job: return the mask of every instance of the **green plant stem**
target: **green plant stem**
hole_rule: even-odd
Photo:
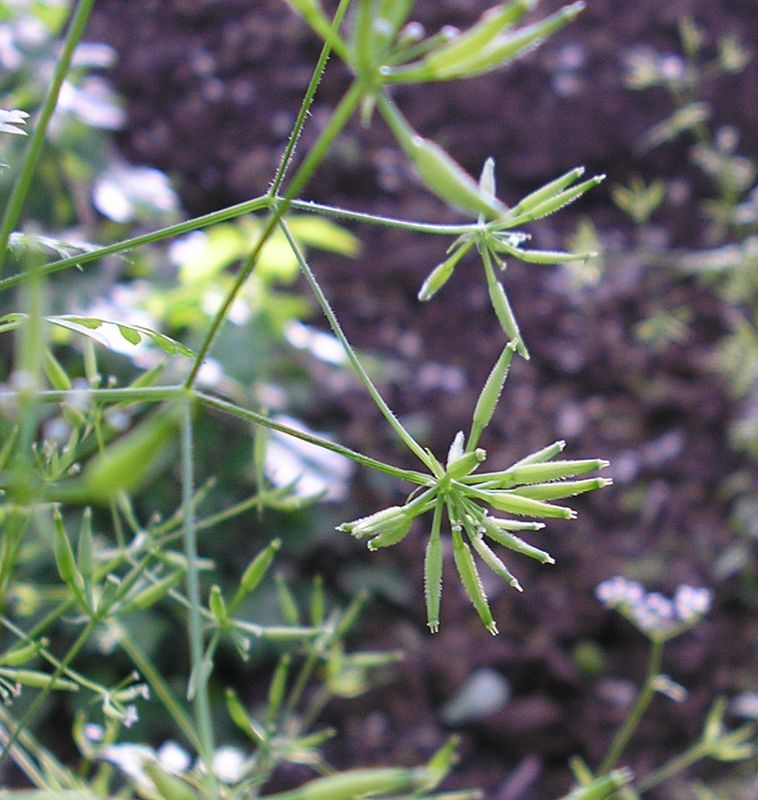
[[[632,709],[614,738],[597,772],[598,777],[604,775],[611,771],[616,765],[641,719],[648,707],[655,694],[655,680],[660,671],[663,649],[665,642],[661,639],[656,638],[651,640],[651,646],[644,683]]]
[[[307,281],[334,334],[341,344],[350,362],[370,397],[392,428],[403,442],[421,461],[431,472],[435,470],[430,456],[399,421],[379,392],[363,367],[343,331],[340,324],[318,282],[284,220],[282,220],[280,225],[297,259],[300,269]]]
[[[331,28],[335,36],[330,39],[326,39],[313,72],[283,154],[272,182],[267,196],[276,198],[293,157],[317,90],[324,72],[328,60],[339,28],[349,5],[350,0],[341,0],[332,21]]]
[[[50,677],[50,681],[45,688],[41,690],[28,707],[23,715],[17,723],[13,732],[0,753],[0,768],[22,732],[29,724],[50,693],[54,682],[73,661],[88,641],[100,620],[93,617],[82,630]]]
[[[248,214],[268,208],[271,200],[265,195],[253,199],[147,233],[51,262],[39,268],[39,272],[47,275],[73,267],[78,267],[105,257],[122,253],[145,245],[152,244]],[[0,280],[0,292],[21,282],[26,278],[26,274],[18,274]]]
[[[299,193],[323,159],[329,147],[344,127],[360,101],[361,88],[358,83],[353,83],[334,111],[327,125],[297,171],[283,200],[274,205],[270,216],[256,243],[240,268],[236,278],[216,314],[200,347],[195,361],[184,384],[186,388],[192,387],[204,360],[219,330],[240,290],[249,277],[256,265],[262,249],[288,210],[292,199]]]
[[[191,396],[188,396],[183,409],[181,428],[181,460],[184,549],[187,562],[187,595],[189,600],[188,623],[191,663],[191,674],[197,676],[194,703],[195,719],[200,747],[199,754],[205,768],[209,797],[218,798],[218,785],[212,768],[214,743],[207,679],[202,677],[203,645],[203,632],[201,614],[201,603],[196,530],[194,523],[193,495],[194,491],[194,464]]]
[[[194,390],[194,396],[204,405],[231,415],[285,434],[344,456],[356,463],[419,485],[427,485],[430,480],[428,475],[421,472],[399,468],[377,460],[325,439],[290,427],[277,422],[262,414],[242,407],[231,402]]]
[[[13,186],[0,226],[0,275],[2,272],[11,233],[18,221],[31,184],[33,174],[41,154],[48,126],[57,104],[59,93],[69,69],[75,48],[83,34],[95,0],[79,0],[71,20],[62,51],[56,65],[52,80],[25,152],[20,172]]]
[[[708,750],[702,741],[698,741],[678,756],[672,759],[636,783],[635,788],[638,794],[643,794],[708,756]]]

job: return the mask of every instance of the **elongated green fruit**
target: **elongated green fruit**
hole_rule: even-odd
[[[77,546],[77,562],[78,568],[86,584],[90,582],[94,573],[94,549],[92,533],[92,512],[90,507],[86,507],[83,512],[78,541]]]
[[[263,796],[260,800],[353,800],[367,796],[390,794],[423,786],[429,779],[429,771],[424,768],[409,769],[399,768],[377,768],[350,770],[313,780],[294,790],[276,794]]]
[[[393,133],[398,143],[412,161],[422,180],[430,190],[440,198],[454,206],[473,213],[482,214],[489,219],[497,219],[507,212],[507,208],[496,199],[481,191],[476,181],[467,173],[440,147],[435,143],[418,135],[393,103],[381,94],[377,99],[379,110]]]
[[[66,532],[62,516],[59,510],[56,508],[53,514],[55,533],[54,555],[59,575],[62,581],[71,587],[81,577],[77,567],[72,548]]]
[[[427,544],[424,563],[424,587],[427,617],[427,625],[432,633],[437,633],[439,629],[440,605],[443,574],[443,553],[440,533],[441,523],[442,501],[438,500],[434,513],[431,534]]]
[[[250,738],[255,743],[259,745],[265,741],[266,737],[265,732],[260,724],[249,715],[236,694],[233,689],[227,688],[225,692],[226,707],[230,718],[238,728]]]
[[[174,408],[165,408],[157,411],[110,445],[102,452],[92,458],[86,466],[81,479],[62,483],[50,492],[56,500],[106,503],[120,491],[132,492],[143,486],[170,457],[172,452],[169,443],[176,438],[178,418]]]
[[[515,338],[506,345],[490,373],[478,398],[472,417],[472,424],[466,449],[470,451],[476,447],[482,432],[490,422],[495,411],[515,352],[518,348],[520,340]]]
[[[254,557],[245,569],[240,579],[240,585],[229,607],[230,614],[234,611],[245,596],[256,589],[265,576],[281,546],[281,540],[276,538],[270,544]]]
[[[527,195],[513,208],[511,213],[515,216],[519,216],[525,213],[546,201],[551,199],[557,195],[577,180],[584,174],[585,169],[582,165],[570,170],[531,193]]]
[[[586,6],[581,0],[568,6],[538,22],[523,28],[511,34],[505,34],[494,39],[485,47],[469,57],[447,67],[435,69],[432,76],[439,80],[477,76],[498,68],[522,54],[540,45],[545,38],[558,30],[574,19]]]
[[[65,391],[70,390],[72,386],[70,379],[62,366],[58,361],[50,350],[46,350],[45,355],[45,372],[53,388],[58,390]]]
[[[458,248],[444,261],[438,264],[427,277],[421,287],[418,293],[418,298],[421,302],[425,302],[431,299],[447,282],[451,277],[457,265],[464,255],[470,250],[474,243],[473,239],[471,239]]]
[[[486,451],[480,448],[464,453],[459,457],[446,466],[446,473],[451,479],[456,480],[471,474],[486,458]]]
[[[507,488],[521,484],[537,483],[556,480],[602,469],[609,465],[608,461],[601,459],[582,459],[580,460],[573,460],[551,461],[547,463],[536,463],[513,467],[499,473],[487,473],[479,476],[480,480],[494,483],[498,481],[498,488]]]
[[[279,604],[282,615],[287,624],[294,626],[300,625],[300,616],[296,601],[282,573],[277,573],[275,577],[276,587]]]
[[[517,351],[525,360],[529,360],[529,354],[520,332],[519,327],[502,284],[495,275],[489,254],[486,250],[482,253],[489,296],[494,310],[502,328],[510,340],[517,342]]]
[[[613,771],[597,779],[587,786],[577,788],[561,800],[606,800],[616,794],[617,790],[631,783],[634,777],[632,772],[627,768],[622,768]]]
[[[322,576],[318,574],[314,576],[310,602],[309,607],[309,617],[311,625],[315,627],[323,625],[325,614],[325,601],[324,584]]]
[[[198,800],[198,795],[186,782],[179,778],[164,771],[159,765],[157,761],[148,760],[143,766],[144,770],[152,781],[158,793],[163,800]]]
[[[0,667],[0,677],[7,680],[32,688],[37,688],[44,689],[49,686],[52,690],[71,691],[78,691],[78,685],[72,681],[59,677],[54,677],[47,673],[35,670],[21,669],[9,669]]]
[[[509,218],[510,225],[516,225],[542,218],[554,213],[560,209],[576,200],[589,190],[604,181],[606,176],[602,174],[593,177],[552,197],[517,215],[513,211]]]
[[[574,511],[568,508],[541,502],[535,499],[521,496],[509,490],[476,491],[471,489],[467,492],[472,496],[480,499],[499,510],[519,515],[543,518],[554,518],[573,519],[577,516]]]
[[[458,526],[454,526],[452,530],[454,562],[465,590],[483,623],[492,635],[496,635],[498,631],[479,576],[473,556],[469,547],[463,540]]]
[[[140,591],[126,601],[123,606],[123,611],[136,610],[144,610],[152,606],[158,602],[183,580],[185,569],[180,569],[160,579],[146,588]]]
[[[503,252],[511,256],[527,263],[544,264],[553,264],[577,262],[586,260],[597,255],[597,252],[590,252],[576,253],[564,251],[553,251],[529,250],[513,247],[500,239],[496,239],[495,247],[499,252]]]
[[[269,687],[267,708],[266,711],[266,721],[268,727],[272,726],[277,717],[284,698],[291,662],[291,655],[286,653],[279,659]]]
[[[585,480],[571,481],[562,481],[554,483],[533,484],[516,488],[512,491],[523,497],[541,500],[547,500],[558,499],[577,495],[605,487],[613,483],[611,478],[594,478]]]
[[[209,608],[219,625],[223,626],[228,623],[228,612],[220,586],[214,584],[211,588],[209,596]]]
[[[0,655],[0,665],[11,667],[19,666],[27,662],[35,657],[41,648],[47,646],[47,639],[42,639],[37,642],[35,641],[13,647]]]
[[[551,460],[562,452],[566,445],[565,440],[559,440],[526,456],[513,464],[509,469],[516,469],[528,464],[543,463]]]
[[[478,22],[443,46],[436,49],[423,60],[423,66],[433,74],[448,71],[463,62],[477,55],[508,27],[519,20],[525,12],[534,7],[536,0],[514,0],[514,2],[504,3],[485,11]]]
[[[518,580],[508,569],[504,563],[488,546],[483,540],[481,535],[475,535],[470,539],[475,550],[485,564],[494,572],[513,588],[520,592],[524,591]]]
[[[485,517],[481,520],[485,535],[492,540],[505,547],[535,560],[542,564],[554,564],[555,560],[547,552],[535,547],[518,537],[493,523],[490,517]]]

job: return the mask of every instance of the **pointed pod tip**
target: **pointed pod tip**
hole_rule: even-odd
[[[519,592],[523,592],[523,588],[519,582],[516,578],[513,578],[510,582],[510,586],[514,589]]]
[[[544,563],[545,563],[549,565],[553,565],[557,562],[556,561],[552,556],[547,555]]]
[[[494,621],[487,626],[487,630],[494,636],[498,635],[499,632],[496,624]]]
[[[432,634],[435,634],[439,632],[439,622],[435,621],[431,621],[427,623],[427,626]]]

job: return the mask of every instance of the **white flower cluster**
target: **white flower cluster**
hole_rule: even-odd
[[[596,598],[608,608],[616,609],[626,617],[641,631],[646,634],[674,635],[693,625],[705,615],[711,606],[712,596],[710,589],[693,587],[686,584],[678,586],[671,600],[659,592],[648,593],[640,583],[620,576],[616,576],[600,583],[595,590]]]
[[[156,764],[162,772],[178,775],[189,772],[192,768],[191,757],[182,747],[172,740],[167,740],[156,750],[146,745],[127,743],[107,745],[99,750],[98,757],[113,764],[139,788],[150,791],[154,789],[153,782],[145,768],[150,763]],[[229,785],[239,782],[244,776],[250,764],[250,759],[239,749],[229,746],[222,746],[215,751],[212,766],[213,772],[220,781]],[[97,740],[95,726],[91,726],[88,737],[92,740]],[[199,759],[194,766],[194,771],[198,773],[204,771]]]

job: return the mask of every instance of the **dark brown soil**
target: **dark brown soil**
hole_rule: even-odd
[[[550,525],[543,538],[558,563],[552,568],[518,564],[524,595],[492,589],[500,637],[486,635],[452,576],[445,586],[441,634],[425,633],[422,596],[423,534],[383,554],[369,556],[344,540],[334,541],[335,558],[396,569],[408,589],[373,608],[363,647],[402,647],[408,655],[393,684],[360,700],[337,704],[328,712],[343,734],[333,756],[338,764],[418,763],[446,737],[439,709],[476,668],[493,667],[509,681],[513,699],[503,710],[463,728],[462,760],[449,786],[481,786],[490,800],[548,799],[567,790],[566,758],[577,753],[596,764],[624,712],[628,687],[644,673],[645,647],[639,634],[597,605],[592,590],[603,579],[621,572],[668,593],[683,582],[715,588],[717,605],[706,621],[669,648],[663,668],[691,694],[681,706],[660,697],[630,751],[629,761],[641,774],[695,737],[712,697],[755,688],[755,581],[749,564],[734,574],[723,563],[738,541],[729,523],[737,475],[748,491],[755,486],[754,466],[729,449],[725,432],[736,409],[712,367],[712,345],[727,328],[727,309],[698,284],[629,256],[615,258],[596,288],[576,289],[563,270],[512,263],[505,280],[533,358],[514,367],[498,415],[483,441],[491,463],[504,465],[558,438],[567,438],[569,457],[605,456],[616,486],[577,504],[578,523]],[[578,163],[619,183],[635,174],[683,178],[693,194],[689,204],[665,206],[656,235],[664,246],[695,247],[704,244],[696,197],[708,188],[688,165],[684,141],[641,155],[639,137],[670,108],[662,92],[633,93],[622,86],[624,57],[640,45],[677,51],[676,20],[689,12],[712,37],[730,30],[758,42],[758,14],[746,0],[595,0],[574,25],[512,68],[478,80],[397,92],[397,101],[423,133],[445,145],[474,175],[487,155],[495,155],[501,196],[510,201]],[[130,160],[159,166],[178,179],[187,211],[202,213],[261,193],[271,178],[318,51],[318,42],[279,0],[100,0],[91,37],[113,43],[121,60],[114,77],[130,117],[119,143]],[[466,425],[476,395],[503,343],[475,262],[465,262],[435,301],[420,308],[415,292],[445,248],[439,241],[366,226],[355,229],[366,245],[360,262],[318,258],[313,263],[354,345],[389,358],[395,367],[385,387],[389,402],[436,452],[444,452],[456,431]],[[311,198],[382,214],[420,219],[456,219],[422,190],[380,124],[368,130],[350,126],[304,194]],[[377,413],[359,391],[331,391],[326,380],[316,393],[327,399],[311,413],[356,448],[402,461]],[[740,75],[721,78],[705,90],[717,124],[732,123],[742,132],[741,151],[758,153],[758,69],[753,65]],[[629,248],[634,237],[602,186],[552,223],[533,227],[538,247],[552,247],[586,214],[617,249]],[[693,320],[687,341],[656,351],[637,342],[633,325],[659,308],[691,307]],[[490,4],[469,0],[419,2],[418,15],[431,30],[445,23],[466,24]],[[345,72],[335,61],[324,80],[302,143],[307,148],[346,85]],[[607,658],[601,677],[590,677],[577,666],[577,647],[597,642]],[[372,509],[387,500],[363,477],[357,488]],[[318,562],[339,587],[342,572]],[[545,0],[547,12],[561,3]]]

